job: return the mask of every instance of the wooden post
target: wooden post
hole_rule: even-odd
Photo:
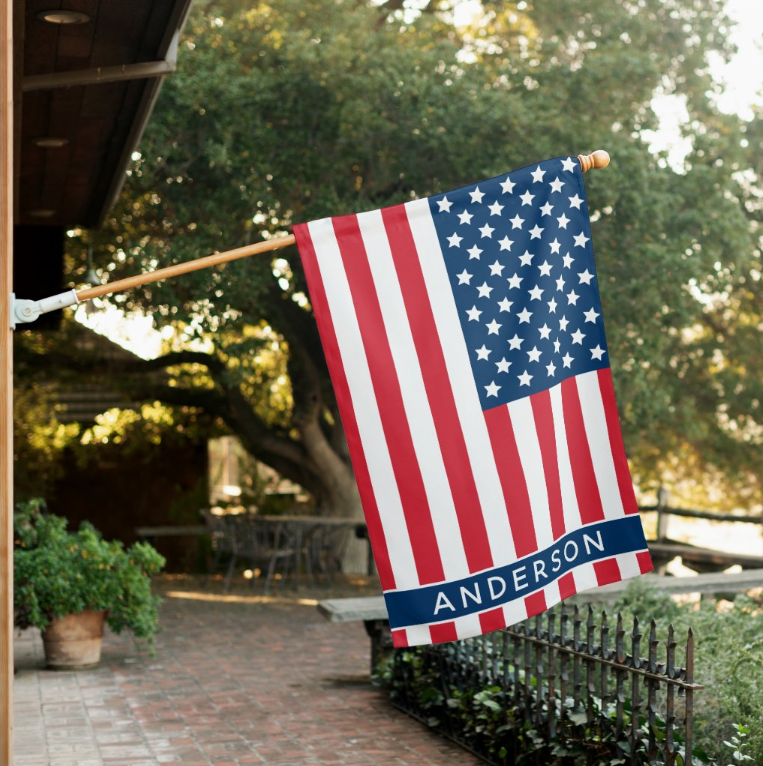
[[[14,145],[13,114],[13,10],[16,3],[3,1],[0,5],[0,765],[7,766],[12,762],[13,621],[13,358],[12,333],[10,325],[10,295],[12,287],[13,241],[13,191],[14,187],[13,166]]]

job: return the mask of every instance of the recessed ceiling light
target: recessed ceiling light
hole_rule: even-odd
[[[42,11],[37,14],[38,18],[52,24],[68,25],[81,24],[90,21],[90,16],[82,12],[69,10],[52,9],[50,10]]]
[[[51,209],[37,209],[35,210],[30,210],[28,214],[33,217],[42,218],[49,218],[55,215],[56,211]]]
[[[47,136],[32,138],[32,143],[41,148],[59,148],[64,146],[69,143],[69,139],[63,137]]]

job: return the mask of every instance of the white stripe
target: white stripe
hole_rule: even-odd
[[[476,636],[483,634],[483,632],[478,614],[471,614],[454,619],[457,635],[459,640]]]
[[[581,517],[577,500],[572,472],[563,409],[561,384],[557,384],[549,390],[550,395],[556,444],[556,449],[563,509],[563,515],[566,533],[578,529],[581,525]]]
[[[511,402],[507,405],[516,439],[516,444],[529,496],[538,550],[542,550],[552,545],[554,541],[551,524],[547,486],[542,458],[531,401],[527,396],[526,398]]]
[[[410,626],[405,628],[407,641],[409,646],[414,646],[428,644],[433,644],[430,631],[428,625],[417,625],[415,626]]]
[[[617,479],[601,393],[596,370],[579,375],[575,378],[594,471],[602,503],[605,519],[615,519],[625,515]]]
[[[619,554],[615,557],[617,561],[621,575],[621,580],[627,580],[638,576],[642,573],[638,562],[637,553],[633,552],[629,552],[627,553]]]
[[[593,564],[594,563],[588,562],[572,569],[574,578],[576,590],[578,593],[598,587],[598,581]]]
[[[547,610],[548,609],[557,604],[562,600],[559,585],[559,578],[558,578],[543,589],[543,591]]]
[[[446,580],[459,579],[470,574],[458,519],[422,374],[419,361],[381,212],[377,210],[358,215],[357,219],[367,254],[367,259],[372,275],[398,380],[412,440],[428,501],[433,525]],[[426,508],[415,508],[416,513],[426,513]]]
[[[520,597],[505,605],[503,608],[506,625],[508,627],[515,625],[527,618],[527,611],[524,598]]]
[[[427,200],[416,200],[405,205],[437,329],[470,463],[481,505],[494,565],[501,566],[517,560],[503,492],[489,436],[472,371],[469,356],[438,237]]]
[[[338,345],[366,458],[371,481],[387,543],[391,566],[397,589],[418,588],[419,581],[409,535],[401,533],[407,526],[380,416],[365,352],[344,267],[331,220],[324,219],[308,224],[332,318]]]

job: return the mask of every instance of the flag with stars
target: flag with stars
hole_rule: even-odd
[[[557,158],[447,193],[375,211],[299,224],[294,230],[348,442],[396,647],[458,640],[504,627],[536,614],[577,592],[632,577],[652,568],[636,504],[618,420],[594,260],[582,170],[578,158]]]

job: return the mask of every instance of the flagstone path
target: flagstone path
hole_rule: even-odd
[[[211,591],[187,582],[163,586],[178,595],[167,598],[162,607],[163,633],[158,637],[155,657],[137,646],[129,634],[105,636],[102,665],[95,669],[73,673],[44,671],[40,636],[36,630],[18,634],[16,645],[14,766],[154,766],[158,764],[236,766],[241,763],[292,766],[415,766],[429,764],[468,766],[479,763],[472,755],[438,737],[391,705],[385,694],[368,683],[369,644],[362,625],[331,625],[321,619],[313,604],[280,597],[269,603],[255,602],[246,590],[223,601]]]

